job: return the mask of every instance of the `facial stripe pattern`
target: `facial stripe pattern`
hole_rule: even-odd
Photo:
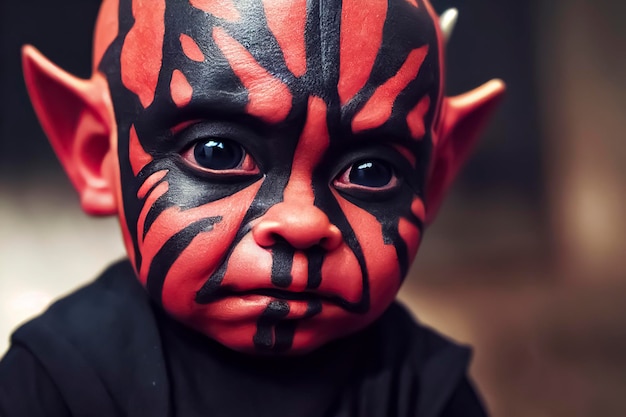
[[[226,33],[223,28],[217,27],[213,29],[213,37],[216,44],[228,61],[233,71],[248,92],[248,102],[246,106],[246,112],[251,115],[256,116],[270,123],[277,123],[283,121],[291,109],[290,105],[292,98],[287,86],[282,82],[271,75],[267,70],[257,63],[252,55],[238,42]],[[278,110],[272,104],[277,100],[283,104]]]
[[[190,59],[197,62],[204,62],[204,55],[201,50],[197,44],[192,38],[185,34],[181,34],[179,39],[180,39],[181,46],[184,54]]]
[[[393,105],[397,97],[417,75],[428,52],[428,47],[424,46],[411,52],[397,74],[378,87],[372,96],[354,118],[352,124],[352,129],[354,133],[379,127],[387,121],[391,115],[392,111]]]
[[[125,68],[135,68],[142,67],[146,69],[143,73],[141,80],[134,77],[131,71],[122,71],[121,75],[125,86],[137,94],[144,108],[148,107],[153,101],[159,79],[159,69],[161,65],[163,56],[163,38],[165,30],[164,14],[166,5],[164,0],[155,0],[150,3],[150,7],[146,7],[145,1],[133,1],[130,6],[132,11],[130,17],[134,17],[135,23],[126,35],[121,54],[121,65]],[[148,89],[143,88],[143,83],[147,83]],[[125,7],[120,3],[120,8]]]
[[[184,74],[179,70],[174,70],[171,81],[170,86],[172,100],[176,105],[178,107],[183,107],[187,106],[190,102],[192,98],[193,91],[193,87],[189,83]]]
[[[332,319],[331,312],[339,309],[357,317],[374,314],[373,297],[391,301],[416,252],[424,222],[423,189],[432,145],[431,131],[440,89],[437,35],[431,16],[420,0],[371,0],[376,13],[362,13],[362,2],[355,0],[252,0],[214,1],[119,0],[119,32],[98,67],[109,81],[118,127],[123,231],[136,272],[152,297],[168,311],[225,343],[221,312],[206,324],[201,317],[234,293],[270,299],[256,307],[252,329],[242,324],[232,338],[249,341],[258,351],[279,353],[289,351],[311,322]],[[254,156],[259,169],[231,175],[200,172],[181,157],[202,137],[239,138],[243,149]],[[375,153],[398,163],[402,184],[392,195],[370,197],[331,185],[343,168]]]
[[[269,29],[276,38],[277,43],[283,52],[285,63],[292,74],[296,77],[300,77],[304,75],[307,69],[305,39],[306,11],[306,0],[277,1],[269,0],[263,0],[265,15]]]
[[[204,11],[213,16],[219,19],[223,19],[228,21],[235,22],[239,21],[241,17],[240,14],[232,0],[224,0],[219,2],[212,0],[190,0],[190,4],[194,7]]]
[[[385,20],[379,17],[387,14],[387,0],[374,0],[368,3],[367,9],[360,0],[344,0],[342,4],[342,11],[340,41],[340,77],[338,87],[341,104],[345,105],[366,83],[370,75],[380,48]],[[367,27],[367,31],[375,37],[374,41],[365,37],[354,37],[353,33]],[[359,56],[359,65],[354,66],[354,56]]]

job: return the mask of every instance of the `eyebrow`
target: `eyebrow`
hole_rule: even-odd
[[[247,126],[252,129],[258,132],[264,132],[273,126],[260,118],[247,112],[238,106],[224,106],[225,102],[220,103],[216,103],[212,100],[208,103],[198,100],[186,107],[175,110],[173,113],[156,116],[165,118],[161,123],[170,133],[174,135],[182,131],[193,124],[208,121],[225,121]]]
[[[361,141],[367,143],[394,145],[401,146],[410,150],[414,148],[421,141],[417,141],[411,137],[409,131],[405,134],[400,130],[389,125],[385,125],[381,127],[370,128],[354,133],[350,131],[349,139],[345,140],[348,142],[357,142]],[[429,132],[426,132],[424,136],[428,136]]]
[[[202,119],[191,119],[179,123],[177,124],[173,127],[169,129],[172,134],[175,135],[182,131],[188,127],[194,124],[202,121]]]
[[[416,168],[417,164],[417,158],[412,151],[405,146],[397,143],[390,143],[390,146],[393,148],[408,161],[413,168]]]
[[[356,134],[351,134],[344,140],[346,144],[355,145],[364,145],[385,146],[393,149],[411,164],[411,166],[416,167],[419,158],[416,154],[424,145],[424,141],[416,141],[410,136],[399,135],[397,130],[390,126],[382,127],[365,130]],[[425,136],[429,134],[427,132]]]

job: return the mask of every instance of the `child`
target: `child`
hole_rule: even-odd
[[[89,215],[118,215],[129,259],[110,267],[97,281],[53,305],[46,313],[17,330],[0,368],[0,415],[15,416],[481,416],[485,414],[465,374],[470,353],[415,323],[393,300],[417,251],[424,225],[432,220],[446,190],[502,92],[503,84],[497,80],[459,98],[443,98],[443,33],[431,5],[426,0],[104,0],[96,26],[94,45],[94,73],[90,80],[77,79],[52,64],[30,46],[24,48],[24,72],[35,110]]]

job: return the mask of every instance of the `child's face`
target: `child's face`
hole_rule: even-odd
[[[312,7],[317,1],[244,1],[235,6],[197,0],[158,2],[120,1],[119,35],[102,58],[100,69],[108,79],[117,121],[120,217],[128,251],[142,284],[167,312],[225,345],[244,352],[301,353],[364,327],[381,314],[392,302],[418,248],[424,222],[424,187],[432,145],[432,126],[440,98],[439,50],[436,31],[428,8],[420,1],[381,1],[343,0],[341,12],[327,0],[322,7]]]

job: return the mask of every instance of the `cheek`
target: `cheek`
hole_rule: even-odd
[[[395,242],[384,243],[390,238],[383,235],[383,226],[377,218],[367,211],[342,198],[339,194],[334,193],[348,221],[351,225],[363,254],[369,281],[370,309],[367,316],[380,314],[393,300],[400,286],[402,278]]]
[[[332,253],[327,256],[323,264],[321,273],[322,279],[320,290],[333,294],[341,294],[344,299],[351,303],[358,303],[363,296],[363,280],[361,267],[354,253],[348,246],[344,244]]]
[[[137,238],[137,243],[132,238],[133,233],[128,229],[124,211],[120,202],[119,214],[125,244],[132,264],[137,268],[136,258],[140,260],[138,278],[144,286],[148,286],[148,277],[154,280],[155,275],[163,282],[161,298],[164,309],[181,320],[189,319],[198,307],[195,301],[195,294],[211,275],[220,265],[231,245],[241,225],[243,219],[261,185],[260,181],[228,197],[189,209],[183,210],[176,205],[165,210],[157,216],[144,234],[144,226],[147,215],[159,197],[166,195],[169,187],[167,181],[155,181],[155,187],[150,191],[139,189],[138,202],[142,207],[137,222],[134,226]],[[207,227],[193,235],[186,233],[193,229],[189,226],[209,219],[212,226]],[[118,201],[121,201],[122,189],[118,187]],[[139,251],[135,255],[135,244]],[[158,172],[154,174],[162,177]]]
[[[241,289],[243,291],[260,287],[271,287],[272,256],[270,252],[259,247],[255,242],[251,233],[247,233],[241,240],[233,250],[232,254],[229,258],[226,272],[222,281],[222,286],[230,286]]]
[[[398,226],[398,231],[400,236],[406,245],[408,264],[409,268],[417,253],[421,241],[422,233],[421,229],[414,223],[403,217],[401,217]],[[426,217],[424,204],[422,199],[418,197],[414,197],[411,206],[411,213],[416,220],[423,225]]]
[[[195,236],[187,248],[179,255],[165,275],[162,292],[162,298],[163,308],[171,314],[182,320],[192,314],[196,306],[195,297],[197,292],[219,265],[228,248],[227,243],[233,240],[237,231],[237,225],[226,220],[214,226],[213,230],[203,232]],[[234,223],[241,218],[235,215],[231,219]]]
[[[421,234],[417,226],[413,224],[406,219],[402,218],[399,221],[398,230],[400,235],[402,239],[406,244],[407,249],[407,258],[409,261],[409,267],[416,255],[419,247],[420,238]]]
[[[182,320],[191,317],[199,307],[195,300],[196,293],[221,264],[230,248],[240,227],[244,217],[252,202],[260,186],[259,182],[229,197],[189,210],[177,213],[179,218],[166,219],[159,231],[155,229],[155,239],[160,239],[162,234],[168,235],[180,228],[179,224],[187,225],[207,217],[215,217],[219,218],[212,228],[196,235],[176,259],[168,271],[163,271],[165,275],[162,293],[163,306],[165,310]],[[173,225],[175,230],[170,230]],[[141,279],[145,279],[142,274]]]

